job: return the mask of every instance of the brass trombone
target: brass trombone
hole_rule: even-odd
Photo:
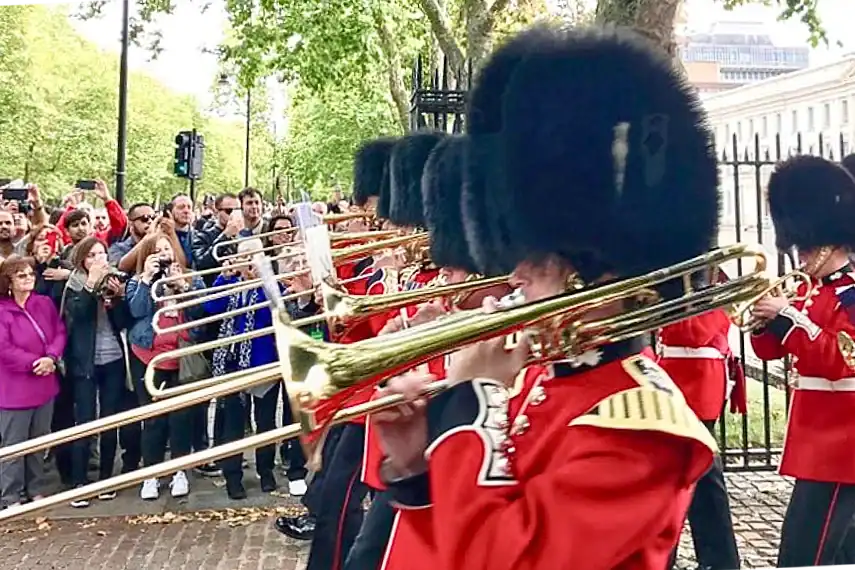
[[[234,239],[223,241],[215,246],[212,255],[215,260],[220,261],[229,257],[220,255],[221,248],[233,247],[242,242],[255,238],[262,239],[280,235],[285,235],[299,232],[299,227],[290,227],[257,234],[255,235],[238,237]],[[355,219],[364,218],[371,220],[375,218],[374,213],[355,212],[342,214],[333,214],[321,216],[322,222],[329,225],[335,224]],[[361,232],[364,233],[375,233],[373,232]]]
[[[331,324],[362,318],[439,298],[449,298],[499,284],[507,280],[507,276],[503,276],[434,287],[427,287],[410,291],[380,295],[350,295],[327,283],[321,283],[325,309],[323,313],[291,322],[291,326],[301,327],[325,321]],[[169,398],[203,388],[219,384],[223,377],[214,377],[170,388],[164,388],[154,385],[154,374],[157,364],[163,362],[250,340],[275,333],[275,325],[231,336],[227,339],[218,339],[184,347],[155,356],[147,366],[144,381],[147,390],[153,399]],[[221,318],[238,315],[253,310],[275,305],[302,296],[305,292],[283,296],[277,300],[258,304],[215,316]],[[188,327],[182,325],[162,330],[171,331],[199,326],[205,318],[195,321]]]
[[[455,313],[433,323],[350,345],[324,344],[293,328],[279,298],[274,308],[274,326],[279,354],[279,377],[287,383],[300,423],[257,435],[42,499],[0,513],[0,521],[12,519],[74,500],[134,485],[146,479],[162,476],[194,466],[301,435],[314,428],[366,415],[398,404],[402,399],[393,396],[342,409],[329,418],[316,418],[317,403],[334,395],[347,395],[350,390],[365,389],[382,380],[468,344],[523,330],[533,331],[536,342],[532,346],[531,363],[573,357],[606,343],[619,341],[718,308],[728,308],[755,298],[770,286],[770,278],[766,276],[766,254],[756,246],[734,245],[646,274],[488,313],[479,309]],[[689,287],[687,277],[742,257],[754,259],[753,272],[729,281],[694,290]],[[655,293],[657,286],[675,280],[685,284],[685,293],[676,299],[662,299]],[[590,319],[589,313],[605,306],[624,306],[620,313],[609,317]],[[245,383],[269,381],[269,370],[244,372]],[[440,381],[425,388],[429,394],[441,392],[449,385]],[[57,433],[42,440],[51,445],[58,443]],[[174,399],[154,404],[170,410]]]
[[[346,233],[338,232],[330,233],[330,239],[331,243],[347,241],[369,242],[370,241],[390,238],[401,234],[396,230],[386,230],[384,231],[371,231]],[[221,262],[259,253],[273,252],[284,247],[280,245],[271,245],[239,253],[233,253],[226,255],[220,255],[219,250],[221,246],[232,246],[239,241],[247,241],[254,238],[259,239],[266,234],[261,234],[257,236],[250,236],[233,240],[222,242],[215,247],[212,256],[215,260]],[[303,247],[297,247],[296,250],[303,254]]]
[[[210,269],[188,272],[159,279],[152,284],[152,298],[156,301],[177,301],[186,299],[203,297],[212,293],[228,290],[234,292],[251,289],[259,286],[262,282],[257,279],[241,283],[246,288],[242,289],[234,289],[235,284],[229,284],[197,290],[183,291],[165,295],[166,285],[176,282],[202,276],[222,273],[222,266]],[[425,247],[428,242],[428,233],[416,233],[347,247],[331,251],[333,261],[338,264],[365,257],[383,249],[409,246],[416,247]],[[303,251],[288,251],[271,258],[271,261],[302,255]],[[230,265],[231,269],[249,266],[254,262],[250,260]],[[289,274],[280,276],[280,279],[292,278],[302,272],[293,272]],[[257,252],[245,252],[244,257]],[[248,283],[255,283],[251,287]]]
[[[785,296],[790,302],[807,300],[810,296],[815,287],[810,276],[802,271],[794,270],[774,280],[764,289],[760,291],[753,297],[734,307],[731,312],[731,318],[736,326],[744,332],[752,332],[767,324],[764,320],[755,318],[751,313],[753,306],[762,298],[769,294]],[[800,283],[804,283],[807,285],[805,294],[800,296],[797,294]]]

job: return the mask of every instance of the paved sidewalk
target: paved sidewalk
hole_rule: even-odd
[[[737,541],[744,568],[774,567],[780,539],[780,531],[783,518],[792,488],[792,481],[772,472],[761,472],[757,473],[726,473],[726,478]],[[690,535],[687,528],[681,539],[678,561],[678,568],[695,569],[693,548]]]
[[[139,501],[136,489],[126,491],[115,501],[95,503],[88,509],[61,509],[50,514],[51,519],[39,518],[10,524],[0,530],[0,559],[2,568],[27,570],[301,570],[307,555],[307,544],[288,540],[272,529],[272,520],[277,514],[297,512],[300,508],[294,499],[282,493],[263,495],[257,487],[257,480],[248,471],[245,482],[250,497],[245,501],[229,501],[217,480],[194,477],[192,495],[183,501],[165,496],[153,503]],[[737,537],[744,568],[774,567],[781,524],[792,483],[773,473],[727,474]],[[690,535],[686,531],[682,537],[678,568],[695,569]]]

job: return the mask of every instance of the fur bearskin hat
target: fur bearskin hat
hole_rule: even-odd
[[[391,137],[385,137],[363,143],[355,153],[353,173],[354,177],[353,192],[353,201],[356,206],[364,207],[370,197],[380,197],[384,191],[388,192],[389,180],[388,162],[396,139]]]
[[[826,246],[855,247],[855,180],[846,169],[824,158],[804,155],[792,157],[777,165],[769,180],[767,192],[770,212],[775,228],[777,247],[783,251],[796,247],[803,251]]]
[[[430,155],[424,169],[421,185],[423,201],[425,225],[430,237],[430,249],[431,259],[437,266],[462,269],[470,273],[477,273],[477,267],[470,254],[464,235],[461,207],[461,200],[463,177],[462,168],[463,156],[466,140],[464,136],[449,137],[438,143]]]
[[[852,154],[847,155],[842,159],[841,164],[854,178],[855,176],[855,153],[850,153]]]
[[[667,266],[709,250],[716,239],[719,208],[717,165],[710,132],[699,102],[666,55],[632,31],[617,29],[555,29],[542,27],[525,32],[494,53],[479,77],[481,93],[473,92],[470,124],[471,150],[467,155],[467,183],[480,178],[488,187],[479,191],[488,201],[482,212],[487,217],[471,222],[492,235],[490,242],[504,270],[526,259],[558,254],[568,260],[586,281],[605,274],[632,275]],[[481,83],[498,77],[499,89]],[[500,247],[506,238],[512,247]]]
[[[425,223],[421,189],[422,174],[430,153],[441,140],[449,135],[439,131],[416,131],[401,137],[392,149],[390,161],[390,182],[391,186],[389,220],[396,225],[412,227],[423,227]]]

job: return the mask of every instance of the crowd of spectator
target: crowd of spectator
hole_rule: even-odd
[[[208,288],[241,282],[256,277],[248,256],[260,247],[273,257],[291,244],[295,234],[252,237],[295,226],[286,206],[267,203],[260,192],[249,187],[237,194],[223,193],[196,207],[190,197],[180,193],[162,207],[138,202],[125,209],[111,197],[107,184],[99,180],[93,192],[72,191],[56,209],[44,205],[38,187],[30,185],[26,202],[11,201],[0,204],[0,434],[0,446],[8,446],[152,402],[145,384],[146,369],[153,363],[155,386],[168,389],[199,379],[199,360],[191,375],[189,359],[157,360],[157,356],[184,346],[226,338],[271,325],[270,309],[250,310],[238,316],[192,326],[194,320],[261,303],[267,298],[262,287],[202,301],[187,307],[174,299],[190,300]],[[247,391],[155,417],[17,459],[0,462],[0,504],[10,508],[60,489],[47,489],[46,469],[56,468],[63,490],[113,476],[117,469],[123,473],[242,438],[248,430],[265,431],[292,420],[280,382],[273,382]],[[277,360],[275,344],[270,335],[205,351],[201,368],[206,375],[223,376]],[[237,500],[247,497],[243,481],[246,462],[240,455],[196,468],[196,476],[224,477],[228,497]],[[300,445],[285,441],[278,450],[290,494],[305,494],[307,469]],[[296,318],[319,312],[310,281],[303,277],[283,280],[283,292],[304,294],[287,306]],[[280,486],[275,473],[277,450],[272,446],[257,450],[255,465],[262,492],[272,492]],[[175,498],[190,494],[192,477],[181,470],[168,480],[169,493]],[[349,206],[338,190],[332,202],[312,205],[317,213],[346,211]],[[149,479],[138,490],[141,500],[158,499],[162,481]],[[276,259],[275,268],[282,273],[294,270],[297,257]],[[104,492],[97,500],[113,500],[116,492]],[[90,504],[86,499],[71,503],[80,509]],[[236,245],[222,243],[240,237],[246,238]],[[102,207],[96,208],[84,198],[97,199]]]

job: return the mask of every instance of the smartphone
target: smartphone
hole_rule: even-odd
[[[96,180],[77,180],[75,187],[80,190],[87,191],[91,191],[95,190],[96,186]]]
[[[15,188],[5,187],[2,192],[3,200],[11,201],[15,201],[22,202],[28,200],[29,196],[29,192],[26,187],[20,188]]]

